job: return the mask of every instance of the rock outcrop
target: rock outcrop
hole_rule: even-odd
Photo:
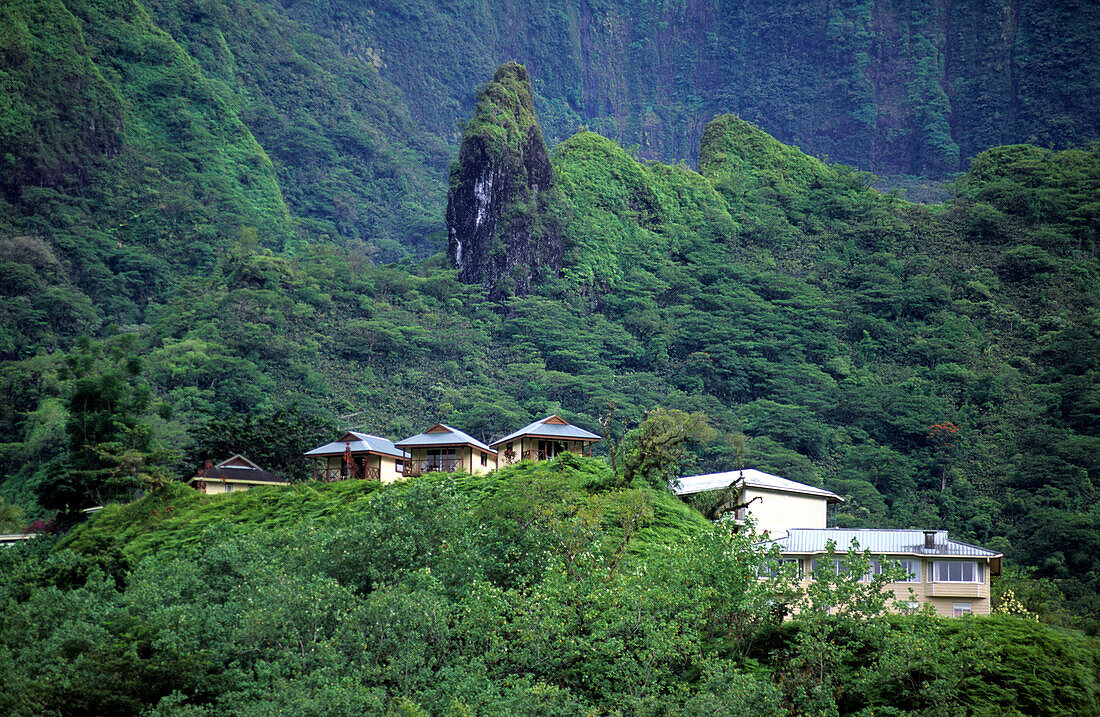
[[[449,255],[463,282],[483,284],[494,299],[529,293],[539,273],[559,269],[562,261],[562,229],[570,214],[563,194],[554,184],[553,171],[534,109],[533,96],[526,68],[513,62],[500,67],[489,84],[479,93],[477,109],[463,136],[458,161],[452,166],[446,216],[449,239]]]

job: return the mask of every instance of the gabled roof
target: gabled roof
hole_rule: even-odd
[[[684,477],[671,483],[670,488],[677,495],[687,495],[705,491],[722,489],[742,480],[745,487],[816,496],[824,498],[829,502],[843,502],[843,498],[830,491],[770,474],[754,469],[746,469]]]
[[[497,451],[484,443],[455,428],[440,423],[421,433],[402,440],[395,444],[398,448],[412,448],[468,445],[496,455]]]
[[[600,436],[570,424],[556,415],[552,415],[534,422],[523,428],[494,442],[490,445],[497,446],[524,436],[543,438],[591,441],[600,441]]]
[[[783,554],[817,554],[826,552],[828,541],[834,541],[837,552],[846,552],[854,539],[860,551],[869,550],[872,554],[891,555],[907,555],[939,557],[972,557],[999,558],[1001,553],[949,539],[946,530],[928,531],[908,529],[822,529],[792,528],[787,531],[787,536],[767,542],[777,544]],[[926,547],[926,533],[933,534],[932,547]]]
[[[350,449],[353,454],[362,453],[371,453],[403,459],[409,457],[406,453],[398,448],[388,439],[368,434],[352,431],[348,431],[337,440],[306,452],[305,456],[317,456],[344,455],[346,448],[346,444],[350,444]]]
[[[283,478],[261,468],[257,464],[241,455],[238,454],[212,467],[200,470],[196,476],[190,479],[188,483],[200,480],[213,481],[283,484],[288,482]]]
[[[262,470],[259,465],[240,454],[236,454],[230,458],[216,465],[215,468],[236,468],[245,469]]]

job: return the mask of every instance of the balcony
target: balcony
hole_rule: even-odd
[[[953,582],[934,582],[930,584],[929,596],[942,597],[966,597],[977,598],[982,597],[982,583]]]
[[[323,482],[335,482],[347,480],[353,477],[359,478],[365,480],[380,481],[380,471],[378,467],[368,466],[357,470],[362,470],[365,475],[359,476],[352,476],[342,468],[331,468],[325,469],[321,472],[320,479]]]
[[[412,460],[405,461],[404,472],[404,476],[419,476],[427,473],[442,472],[448,473],[457,471],[462,468],[461,460],[457,458],[428,458],[430,459]]]

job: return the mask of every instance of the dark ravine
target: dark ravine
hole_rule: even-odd
[[[526,68],[513,62],[499,68],[492,81],[479,95],[478,108],[463,137],[458,161],[452,168],[446,215],[450,257],[463,282],[484,284],[493,298],[528,294],[541,271],[560,269],[562,257],[561,227],[566,214],[564,197],[554,186],[553,172],[540,128],[534,113],[533,97]]]

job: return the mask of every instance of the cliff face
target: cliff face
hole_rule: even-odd
[[[453,143],[455,122],[469,115],[468,89],[505,59],[517,58],[537,77],[536,98],[544,132],[553,145],[566,139],[582,124],[652,160],[694,159],[703,125],[716,115],[733,112],[779,139],[811,154],[879,173],[948,174],[964,167],[970,157],[993,145],[1029,142],[1058,148],[1100,137],[1100,55],[1093,50],[1100,39],[1100,4],[1068,0],[912,0],[751,2],[747,0],[688,0],[676,3],[568,0],[533,0],[527,4],[479,3],[456,15],[446,3],[424,2],[411,14],[400,0],[335,1],[301,0],[286,10],[334,39],[351,54],[372,50],[383,76],[401,87],[414,118],[426,129]]]
[[[562,254],[561,228],[567,214],[564,197],[554,185],[553,173],[541,131],[535,115],[533,97],[526,68],[513,62],[498,68],[491,83],[479,94],[477,109],[463,137],[458,162],[452,167],[446,214],[450,257],[464,282],[485,284],[494,298],[527,294],[539,272],[560,269]]]

